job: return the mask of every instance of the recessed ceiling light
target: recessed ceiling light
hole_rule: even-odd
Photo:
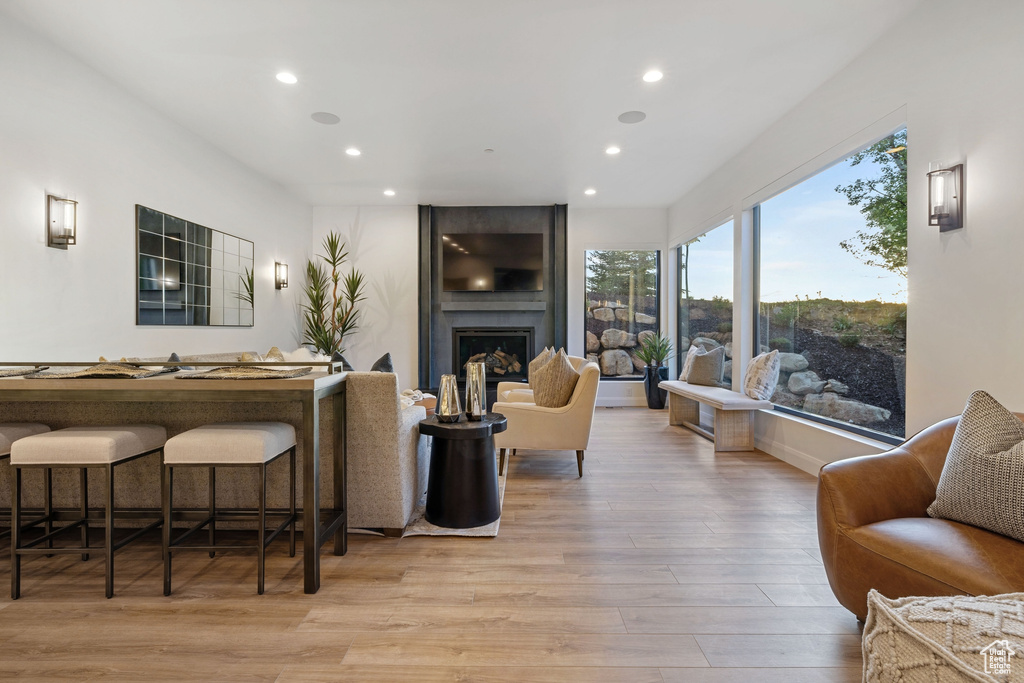
[[[661,71],[655,70],[650,70],[643,75],[643,80],[646,82],[651,83],[659,81],[664,77]]]
[[[484,151],[486,153],[493,153],[495,149],[491,148],[485,148]]]
[[[592,188],[589,188],[584,191],[585,196],[586,195],[591,196],[596,194],[596,189]]]
[[[616,146],[610,146],[604,151],[609,155],[616,155],[620,153],[620,148]]]
[[[345,153],[350,156],[360,156],[361,152],[359,149],[352,147],[345,149]]]
[[[287,84],[296,84],[298,81],[297,77],[293,74],[289,72],[281,72],[276,75],[276,79],[281,82]]]
[[[442,238],[443,240],[448,241],[451,239],[446,235],[443,235]]]
[[[311,115],[311,119],[318,123],[326,125],[334,125],[340,123],[340,117],[330,112],[316,112]]]
[[[383,191],[383,194],[390,197],[395,196],[396,192],[392,189],[387,189]]]
[[[635,111],[628,111],[621,114],[617,117],[619,122],[626,124],[633,124],[641,122],[645,120],[646,116],[645,112],[633,110]]]
[[[457,248],[460,246],[458,244],[454,242],[450,242],[450,245]]]

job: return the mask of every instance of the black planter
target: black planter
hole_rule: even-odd
[[[658,388],[658,382],[668,379],[668,368],[662,366],[658,367],[646,366],[644,382],[648,407],[652,409],[660,409],[664,408],[667,398],[667,391]]]

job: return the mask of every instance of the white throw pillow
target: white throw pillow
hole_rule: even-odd
[[[687,378],[692,367],[694,357],[706,353],[706,351],[703,346],[697,345],[693,345],[688,349],[679,378],[680,381],[687,381]]]
[[[773,350],[767,353],[761,354],[752,359],[748,365],[743,379],[743,392],[751,398],[762,400],[770,400],[775,391],[779,378],[781,362],[778,350]]]

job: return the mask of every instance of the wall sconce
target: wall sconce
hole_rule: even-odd
[[[959,164],[950,168],[933,170],[928,173],[928,186],[929,226],[939,226],[941,232],[963,228],[963,165]]]
[[[279,290],[288,287],[288,265],[285,263],[275,262],[275,288]]]
[[[77,211],[77,202],[72,200],[58,197],[51,195],[47,195],[47,246],[66,250],[68,245],[76,245]]]

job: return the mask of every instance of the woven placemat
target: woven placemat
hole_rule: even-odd
[[[219,367],[208,371],[177,375],[177,379],[275,379],[294,378],[308,374],[312,371],[312,367],[302,367],[283,370],[273,370],[260,367],[241,367]]]
[[[39,367],[6,368],[0,370],[0,378],[11,377],[17,377],[31,375],[42,371],[48,369],[48,366],[43,366]]]
[[[103,363],[72,372],[52,373],[44,373],[27,375],[25,379],[57,379],[80,378],[101,378],[124,379],[143,378],[153,376],[174,370],[176,368],[146,369],[127,363]]]

